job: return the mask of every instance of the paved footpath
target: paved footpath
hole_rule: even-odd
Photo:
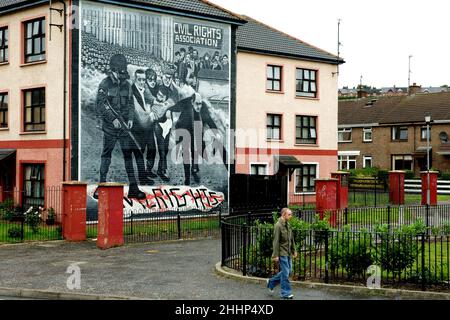
[[[201,240],[129,245],[123,247],[102,251],[96,248],[95,242],[72,243],[54,242],[0,246],[0,287],[42,290],[58,292],[131,297],[149,299],[178,300],[263,300],[278,299],[279,290],[271,297],[263,285],[225,278],[216,274],[214,266],[220,259],[220,240],[214,239]],[[326,293],[317,289],[294,288],[295,299],[306,300],[366,299],[366,297],[348,294]],[[81,269],[81,289],[72,291],[67,288],[67,281],[70,274],[66,273],[68,266],[77,262]]]

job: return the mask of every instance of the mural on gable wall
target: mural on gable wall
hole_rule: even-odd
[[[210,211],[228,200],[228,178],[230,94],[230,29],[228,25],[145,11],[82,1],[80,75],[80,179],[89,183],[88,192],[90,205],[96,205],[98,182],[124,182],[124,212],[148,213],[165,211],[190,210]]]

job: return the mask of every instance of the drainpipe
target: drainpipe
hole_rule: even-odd
[[[67,115],[66,117],[67,102],[67,6],[65,0],[56,0],[63,4],[63,10],[57,9],[52,9],[52,0],[50,0],[50,41],[51,39],[51,28],[54,26],[60,28],[60,31],[64,32],[64,62],[63,71],[64,75],[63,84],[64,88],[63,90],[64,94],[63,103],[63,181],[66,181],[66,151],[67,147],[66,138],[67,135],[66,124]],[[51,24],[52,18],[51,19],[52,10],[57,11],[63,16],[63,25]]]

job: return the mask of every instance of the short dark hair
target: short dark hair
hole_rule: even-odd
[[[157,78],[157,74],[156,73],[153,69],[150,68],[146,70],[145,73],[147,79],[150,79],[154,77]]]
[[[186,53],[186,49],[184,48],[182,48],[178,51],[180,51],[181,54],[181,52]]]
[[[180,55],[180,52],[178,50],[176,53],[175,51],[175,56]]]
[[[139,74],[144,74],[145,76],[145,71],[142,69],[137,69],[135,72],[135,76]]]

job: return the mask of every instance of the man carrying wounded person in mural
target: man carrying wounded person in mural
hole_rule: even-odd
[[[135,176],[132,158],[132,149],[138,147],[136,139],[131,131],[134,123],[134,101],[131,84],[127,81],[130,77],[127,70],[128,63],[124,55],[120,54],[116,54],[111,57],[110,62],[110,73],[99,85],[96,102],[97,114],[102,118],[103,142],[103,149],[101,157],[100,174],[100,183],[106,182],[109,169],[110,169],[112,153],[118,141],[120,145],[129,182],[128,198],[146,199],[145,193],[140,190]],[[98,188],[94,194],[94,198],[98,198]]]
[[[149,171],[151,174],[151,168],[146,169],[144,159],[144,154],[147,150],[147,164],[149,164],[149,159],[155,151],[154,126],[151,107],[154,103],[154,99],[151,93],[146,86],[146,78],[145,71],[139,68],[135,73],[134,83],[132,86],[134,101],[135,120],[131,132],[136,139],[139,145],[134,144],[132,150],[137,165],[139,180],[142,185],[153,185],[154,182],[149,174]]]
[[[199,93],[195,92],[193,94],[182,100],[174,106],[169,109],[172,112],[180,112],[180,115],[175,125],[175,139],[177,147],[177,155],[181,147],[182,151],[184,173],[185,179],[184,184],[188,187],[191,183],[191,174],[196,184],[200,182],[199,167],[199,156],[201,155],[205,160],[206,154],[205,152],[206,146],[204,137],[205,133],[205,126],[208,126],[212,131],[215,137],[216,142],[222,141],[221,145],[215,147],[221,147],[223,163],[227,170],[227,155],[224,144],[218,131],[218,128],[211,116],[209,104],[206,99],[203,99]]]

